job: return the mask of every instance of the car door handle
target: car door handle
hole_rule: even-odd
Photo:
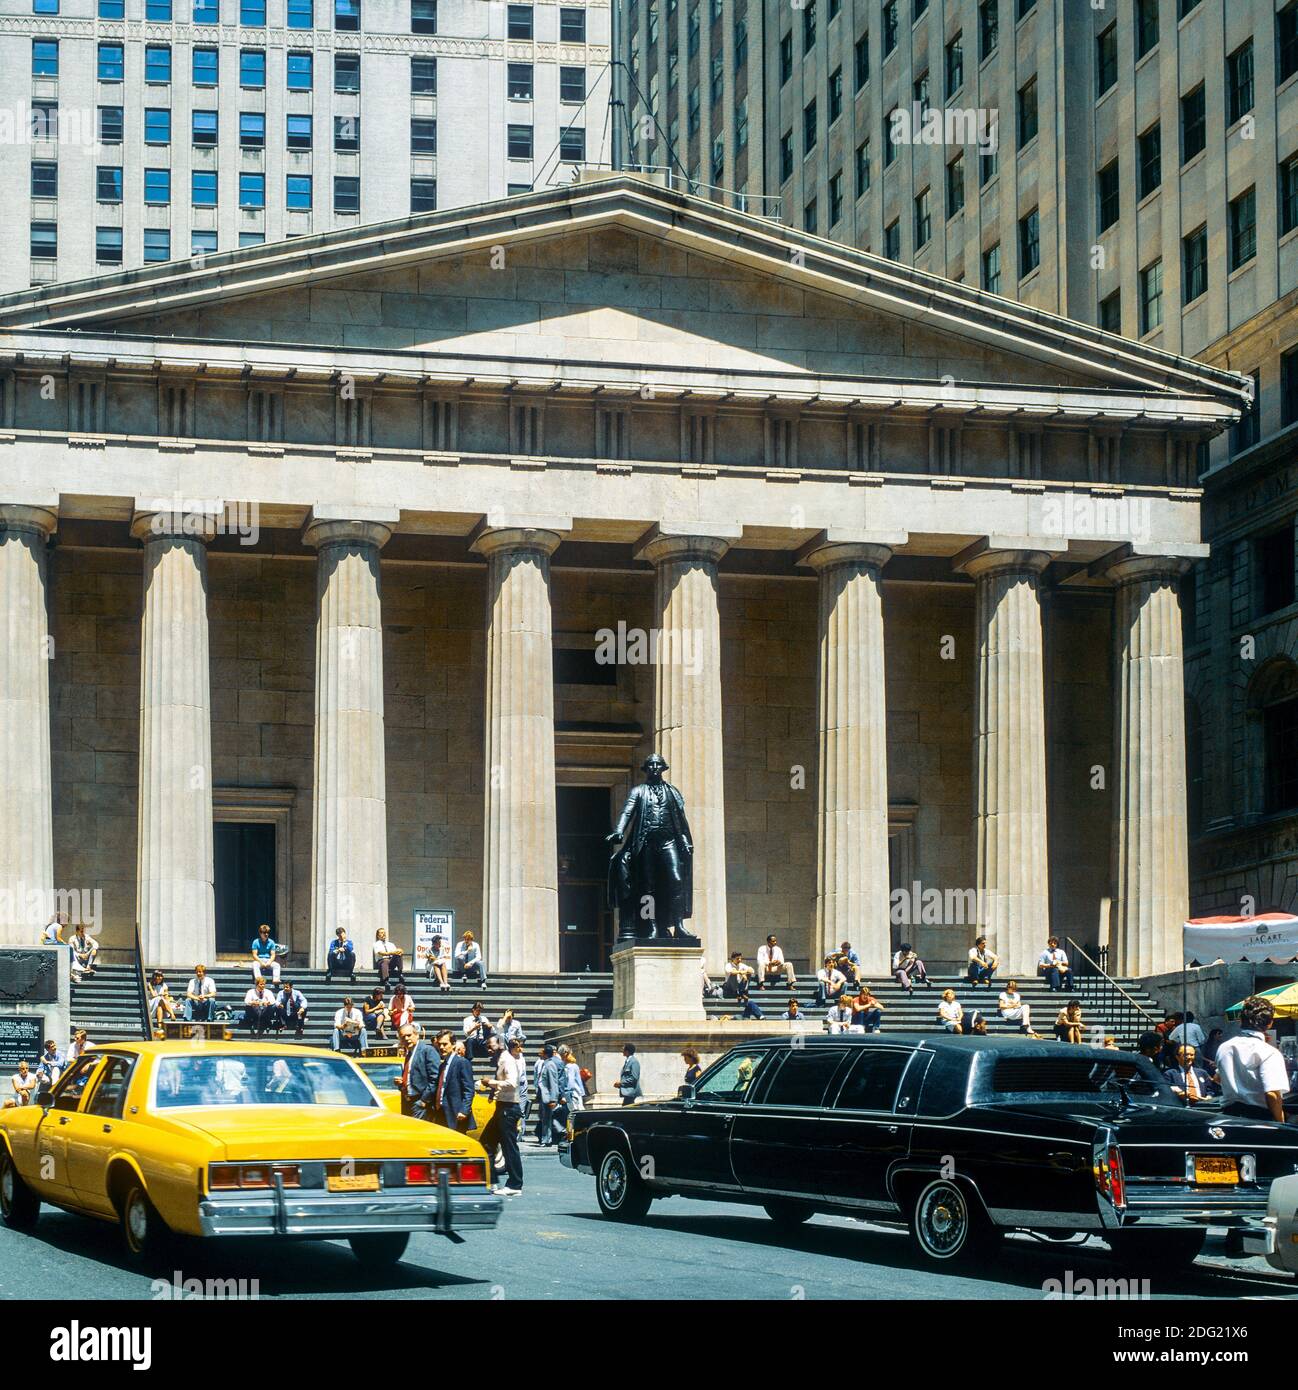
[[[897,1134],[899,1130],[899,1126],[893,1125],[889,1127],[888,1132],[893,1135]]]
[[[67,1116],[60,1116],[59,1121],[59,1125],[66,1125],[70,1122]]]
[[[111,1124],[103,1123],[102,1129],[104,1133],[112,1133],[112,1128]]]

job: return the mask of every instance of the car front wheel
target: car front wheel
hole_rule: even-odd
[[[614,1147],[606,1153],[600,1163],[596,1179],[597,1200],[602,1214],[614,1220],[632,1222],[640,1221],[648,1214],[653,1197],[624,1151]]]
[[[6,1149],[0,1147],[0,1217],[9,1228],[17,1230],[30,1230],[35,1224],[40,1212],[40,1200],[21,1177],[12,1158]]]
[[[919,1194],[911,1210],[910,1233],[922,1252],[929,1259],[938,1262],[955,1262],[972,1257],[992,1244],[994,1232],[980,1206],[957,1182],[939,1178],[925,1186]]]
[[[356,1258],[368,1270],[379,1270],[388,1268],[398,1263],[405,1254],[409,1241],[409,1232],[382,1232],[349,1236],[349,1243]]]

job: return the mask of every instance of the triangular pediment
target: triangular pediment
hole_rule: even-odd
[[[758,371],[868,379],[1010,384],[1207,397],[1236,406],[1245,388],[1243,379],[857,251],[623,176],[457,210],[31,291],[0,299],[0,336],[7,329],[65,329],[179,340],[292,344],[350,352],[413,352],[516,362],[690,368],[707,373]]]

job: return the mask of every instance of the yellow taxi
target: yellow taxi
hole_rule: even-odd
[[[162,1041],[113,1043],[90,1051],[69,1066],[45,1103],[0,1110],[0,1218],[12,1228],[28,1229],[37,1221],[42,1203],[120,1225],[128,1254],[144,1262],[162,1253],[172,1235],[212,1238],[277,1235],[311,1239],[347,1238],[360,1261],[378,1267],[399,1261],[414,1230],[459,1237],[461,1229],[495,1226],[504,1202],[490,1190],[490,1162],[476,1138],[392,1112],[356,1063],[328,1050],[279,1044]]]

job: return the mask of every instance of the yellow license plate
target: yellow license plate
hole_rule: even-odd
[[[379,1177],[377,1173],[370,1174],[340,1175],[328,1175],[326,1180],[327,1190],[335,1192],[346,1191],[379,1191]]]
[[[1238,1163],[1234,1157],[1196,1156],[1194,1160],[1195,1181],[1200,1184],[1237,1184],[1239,1180]]]

